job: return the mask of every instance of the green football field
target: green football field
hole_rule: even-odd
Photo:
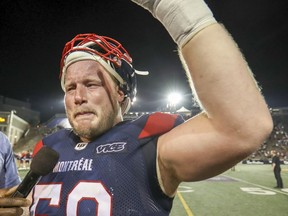
[[[230,170],[219,176],[204,181],[192,183],[182,183],[179,189],[173,205],[171,216],[269,216],[273,215],[282,216],[288,216],[288,165],[282,165],[282,177],[284,185],[284,189],[274,189],[276,183],[271,165],[252,165],[240,164],[236,166],[235,171]]]
[[[282,177],[284,185],[284,189],[274,189],[275,183],[275,179],[273,174],[271,165],[252,165],[240,164],[236,166],[235,171],[230,170],[216,177],[204,181],[191,183],[182,183],[175,198],[171,214],[171,216],[269,216],[273,215],[282,216],[288,216],[288,165],[282,165]],[[22,178],[26,173],[28,171],[19,171]]]

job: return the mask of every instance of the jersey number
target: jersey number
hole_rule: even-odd
[[[66,209],[66,215],[72,216],[76,216],[78,211],[78,204],[82,201],[89,199],[94,201],[97,206],[97,211],[94,215],[108,216],[112,215],[111,210],[111,200],[112,200],[111,196],[105,188],[100,182],[78,182],[78,183],[68,195]],[[34,195],[34,203],[31,208],[31,212],[34,212],[35,216],[35,209],[38,203],[42,199],[49,200],[49,207],[59,208],[60,206],[62,184],[41,184],[35,186]]]

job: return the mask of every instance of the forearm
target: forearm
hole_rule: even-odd
[[[217,126],[223,127],[224,121],[230,133],[234,131],[239,134],[243,128],[243,135],[247,136],[247,130],[257,134],[256,128],[260,129],[264,127],[268,132],[272,126],[270,113],[253,76],[249,69],[247,64],[237,46],[231,37],[224,28],[219,24],[214,24],[204,29],[197,34],[185,45],[181,51],[184,63],[187,67],[188,74],[192,79],[191,86],[196,93],[204,110],[214,123]],[[265,137],[259,137],[261,140]]]

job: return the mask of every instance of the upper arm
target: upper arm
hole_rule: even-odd
[[[167,191],[174,191],[181,181],[196,181],[211,177],[221,173],[232,166],[244,157],[243,152],[239,143],[245,141],[236,138],[233,132],[228,130],[224,127],[219,126],[209,119],[206,114],[202,113],[181,124],[172,130],[164,134],[159,138],[157,147],[158,155],[158,161],[161,177],[163,181],[164,187]]]

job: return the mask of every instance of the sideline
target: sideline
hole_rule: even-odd
[[[191,210],[188,206],[185,200],[179,191],[177,191],[177,194],[185,210],[187,214],[187,216],[194,216]]]
[[[249,182],[244,180],[229,176],[225,175],[222,176],[224,176],[228,178],[229,178],[245,183],[256,186],[262,188],[269,190],[269,191],[273,191],[273,192],[282,194],[288,196],[288,193],[280,190],[278,190],[264,186],[257,184]],[[287,189],[285,188],[284,188],[285,190]]]

